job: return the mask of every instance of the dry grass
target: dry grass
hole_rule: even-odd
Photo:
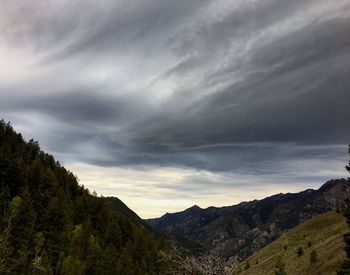
[[[239,273],[237,268],[236,273],[247,275],[249,274],[260,275],[274,274],[274,269],[278,258],[281,257],[286,266],[286,270],[287,274],[335,274],[335,272],[345,257],[343,235],[348,229],[345,219],[341,214],[331,211],[316,217],[292,229],[285,233],[279,238],[250,257],[239,265],[239,269],[244,271]],[[314,265],[310,264],[310,254],[313,249],[317,252],[318,260]],[[297,251],[299,246],[302,247],[304,254],[298,258]],[[248,270],[244,270],[247,261],[249,261],[250,267]],[[311,242],[311,248],[307,245]]]

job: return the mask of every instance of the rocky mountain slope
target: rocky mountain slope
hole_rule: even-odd
[[[251,255],[256,251],[268,244],[280,236],[283,232],[296,226],[311,218],[341,206],[349,192],[348,182],[344,179],[329,181],[317,190],[309,189],[299,193],[278,194],[261,200],[256,200],[226,207],[211,207],[204,209],[194,206],[182,212],[174,213],[168,213],[159,218],[147,220],[148,224],[154,228],[198,242],[211,252],[233,260],[241,260]]]

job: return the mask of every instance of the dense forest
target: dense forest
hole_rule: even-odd
[[[68,171],[50,155],[40,150],[39,144],[32,140],[26,142],[21,135],[15,132],[10,124],[1,120],[0,126],[0,274],[157,274],[162,273],[163,264],[158,260],[158,254],[164,247],[164,242],[155,237],[152,231],[133,221],[109,204],[106,199],[91,195],[89,190],[78,184],[78,179],[74,174]]]

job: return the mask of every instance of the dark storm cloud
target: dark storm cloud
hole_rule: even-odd
[[[122,121],[127,117],[130,109],[137,108],[141,111],[142,107],[136,102],[128,98],[116,97],[99,92],[100,87],[88,87],[84,88],[78,88],[69,92],[55,91],[51,94],[40,95],[29,97],[18,97],[12,96],[5,102],[1,102],[0,106],[2,110],[10,112],[37,112],[52,116],[64,121],[70,121],[71,123],[90,124],[108,125]]]
[[[350,27],[350,4],[345,1],[233,1],[167,1],[153,0],[128,3],[121,1],[83,1],[46,4],[38,0],[30,4],[6,1],[7,12],[1,22],[5,24],[2,33],[4,49],[3,58],[8,48],[25,55],[14,58],[13,65],[0,83],[1,114],[15,123],[21,120],[21,125],[33,123],[38,117],[42,120],[41,131],[37,136],[48,149],[63,155],[67,158],[104,166],[119,166],[142,165],[190,167],[215,171],[244,171],[270,174],[278,170],[278,164],[291,158],[298,160],[305,158],[321,159],[325,153],[331,158],[334,149],[340,156],[340,147],[346,144],[350,135],[348,124],[350,117],[348,96],[350,60],[350,39],[346,32]],[[325,147],[317,155],[311,148],[316,145]],[[36,130],[26,129],[29,135]]]
[[[45,63],[55,63],[65,59],[79,57],[97,59],[112,57],[121,54],[130,53],[138,58],[145,58],[159,54],[159,51],[164,51],[162,43],[167,40],[169,36],[176,32],[193,16],[200,12],[202,6],[206,5],[209,1],[198,0],[184,1],[186,0],[175,1],[167,0],[165,1],[153,0],[147,1],[134,1],[129,3],[115,1],[97,2],[89,1],[87,4],[83,1],[77,5],[66,4],[72,10],[67,14],[63,14],[63,18],[68,18],[66,21],[58,17],[48,19],[49,26],[45,28],[42,27],[42,20],[36,20],[33,34],[37,37],[49,37],[50,39],[43,40],[39,39],[40,46],[45,47],[55,47],[54,43],[60,43],[66,39],[67,41],[64,46],[57,49],[55,53],[44,59]]]
[[[169,98],[169,106],[174,105],[184,108],[181,113],[170,113],[169,117],[161,113],[142,123],[151,127],[133,127],[142,132],[138,137],[136,133],[131,141],[138,145],[148,147],[150,151],[159,150],[177,150],[190,149],[194,146],[241,142],[289,142],[314,144],[325,143],[331,144],[336,143],[344,144],[348,142],[350,131],[348,124],[350,117],[349,107],[350,100],[348,96],[350,83],[349,75],[350,65],[350,39],[346,32],[350,27],[350,19],[332,19],[313,23],[262,46],[251,54],[250,60],[244,68],[246,76],[243,80],[233,84],[213,94],[195,101],[187,106],[176,98]],[[218,72],[214,72],[210,77],[214,79],[223,76]],[[230,75],[229,71],[224,73]]]

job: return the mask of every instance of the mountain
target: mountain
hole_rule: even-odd
[[[344,216],[334,211],[330,211],[313,218],[299,225],[283,234],[279,238],[263,248],[253,255],[240,263],[234,274],[248,275],[263,274],[275,274],[276,266],[285,267],[286,274],[294,275],[301,274],[317,275],[324,274],[334,274],[346,256],[344,249],[344,244],[343,235],[349,231],[349,229]],[[310,257],[313,250],[317,256],[315,263],[310,263]]]
[[[141,218],[132,210],[118,198],[116,197],[105,197],[104,199],[110,207],[121,213],[126,216],[136,224],[142,227],[147,229],[152,230],[152,228]]]
[[[174,213],[168,213],[159,218],[146,220],[153,228],[197,242],[213,253],[235,261],[239,261],[251,255],[262,247],[268,244],[280,236],[283,232],[296,226],[311,218],[341,206],[344,202],[345,197],[349,194],[349,189],[347,180],[342,179],[338,180],[330,180],[317,190],[309,189],[299,193],[278,194],[261,200],[256,200],[226,207],[211,207],[203,209],[196,205],[182,212]]]
[[[38,143],[32,140],[26,142],[21,135],[15,132],[10,124],[0,120],[0,127],[0,274],[128,274],[161,274],[165,264],[159,261],[159,251],[166,249],[164,242],[159,240],[154,233],[142,220],[123,203],[116,198],[101,198],[90,194],[89,190],[78,184],[77,177],[66,169],[50,155],[41,150]]]

